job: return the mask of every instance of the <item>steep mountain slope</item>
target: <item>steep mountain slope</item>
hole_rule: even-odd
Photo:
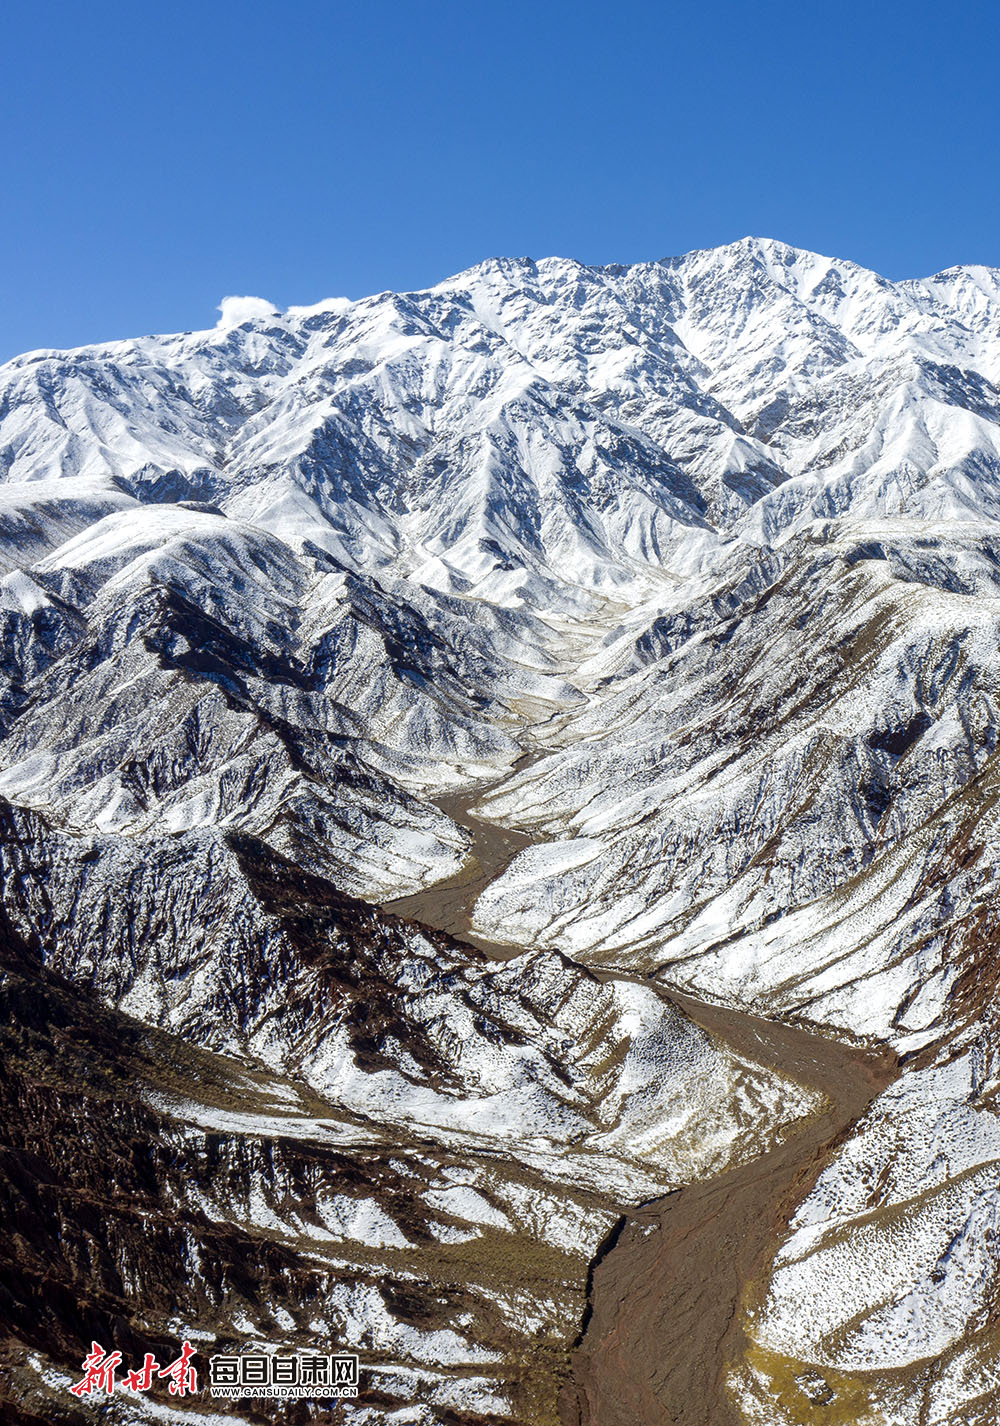
[[[194,1323],[202,1341],[338,1342],[367,1355],[370,1393],[349,1420],[549,1422],[584,1310],[588,1262],[628,1205],[738,1168],[829,1112],[805,1080],[698,1028],[663,997],[673,992],[903,1055],[902,1074],[812,1173],[744,1293],[745,1347],[714,1374],[729,1395],[689,1406],[689,1421],[980,1426],[997,1408],[994,1100],[1000,600],[1000,271],[968,267],[903,284],[768,240],[625,268],[529,259],[489,261],[428,291],[278,310],[227,302],[215,330],[23,356],[0,369],[0,796],[0,880],[15,981],[12,1064],[47,1088],[9,1119],[17,1273],[43,1272],[59,1238],[89,1243],[90,1269],[62,1262],[58,1324],[25,1292],[12,1310],[8,1400],[45,1418],[89,1344],[71,1301],[93,1277],[118,1303],[101,1328],[132,1349],[143,1282],[120,1270],[154,1220],[166,1226],[156,1343]],[[70,1144],[68,1087],[89,1055],[113,1100],[112,1175],[145,1205],[113,1233],[37,1149],[36,1118]],[[197,1281],[181,1307],[181,1256],[207,1252],[171,1237],[194,1214],[241,1229],[270,1266],[241,1309],[228,1286]],[[99,1154],[95,1080],[87,1080],[75,1154]],[[56,1005],[86,1034],[39,1031],[26,1007]],[[124,1136],[151,1161],[141,1187],[130,1180]],[[31,1214],[32,1181],[46,1185],[47,1227]]]

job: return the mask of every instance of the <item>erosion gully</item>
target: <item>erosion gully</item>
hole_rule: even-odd
[[[608,1236],[591,1265],[587,1310],[558,1404],[563,1426],[744,1426],[744,1418],[727,1393],[726,1378],[749,1346],[743,1326],[746,1310],[752,1310],[790,1218],[841,1141],[869,1104],[898,1074],[898,1061],[891,1051],[847,1044],[813,1031],[697,1000],[648,981],[652,988],[734,1052],[820,1092],[825,1108],[792,1126],[789,1136],[746,1164],[631,1209]],[[472,856],[459,874],[429,889],[389,903],[386,909],[460,936],[499,960],[524,952],[522,947],[485,941],[471,930],[471,910],[479,894],[533,838],[479,819],[471,809],[485,789],[442,795],[436,804],[473,836]]]

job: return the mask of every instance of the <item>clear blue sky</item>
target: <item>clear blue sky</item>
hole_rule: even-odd
[[[222,295],[250,293],[285,304],[424,286],[492,254],[564,255],[595,263],[651,259],[756,233],[860,261],[892,277],[917,276],[964,261],[1000,265],[1000,8],[995,4],[733,0],[577,0],[409,0],[168,0],[12,0],[6,9],[0,108],[0,359],[24,349],[212,325]]]

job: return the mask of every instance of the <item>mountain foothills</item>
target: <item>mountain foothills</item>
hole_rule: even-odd
[[[577,1369],[603,1319],[597,1294],[629,1210],[664,1198],[679,1214],[716,1180],[754,1186],[755,1163],[804,1149],[766,1219],[774,1231],[736,1288],[723,1345],[688,1335],[709,1384],[673,1415],[664,1407],[667,1343],[652,1326],[627,1370],[643,1378],[631,1421],[732,1426],[994,1426],[1000,1407],[1000,757],[1000,270],[968,266],[907,283],[769,241],[750,240],[637,267],[590,268],[569,260],[492,260],[427,291],[288,309],[230,299],[215,330],[24,355],[0,369],[0,864],[4,1017],[2,1401],[12,1423],[342,1421],[361,1426],[601,1426],[614,1421]],[[173,1400],[158,1389],[78,1399],[69,1393],[93,1339],[135,1363],[193,1342],[203,1378],[212,1351],[357,1350],[363,1379],[357,1402]],[[837,1085],[768,1050],[768,1024],[785,1037],[891,1066],[818,1145],[809,1127],[831,1113]]]

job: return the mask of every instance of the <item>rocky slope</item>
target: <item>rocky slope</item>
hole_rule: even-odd
[[[12,1001],[9,1234],[12,1273],[7,1401],[29,1419],[83,1411],[64,1390],[89,1345],[84,1307],[124,1351],[141,1338],[356,1344],[369,1365],[369,1398],[341,1412],[358,1421],[552,1420],[596,1250],[627,1206],[741,1166],[825,1111],[807,1081],[696,1026],[662,997],[672,991],[902,1055],[903,1071],[818,1167],[744,1292],[745,1344],[727,1365],[727,1406],[745,1422],[979,1426],[997,1414],[995,905],[1000,612],[1000,271],[966,267],[905,284],[770,241],[753,240],[630,269],[524,259],[489,262],[427,291],[288,309],[233,298],[215,330],[23,356],[0,369],[0,867]],[[122,1421],[168,1408],[122,1398]],[[164,1245],[150,1279],[142,1245],[153,1232]],[[36,1284],[48,1272],[60,1295],[44,1306]]]

